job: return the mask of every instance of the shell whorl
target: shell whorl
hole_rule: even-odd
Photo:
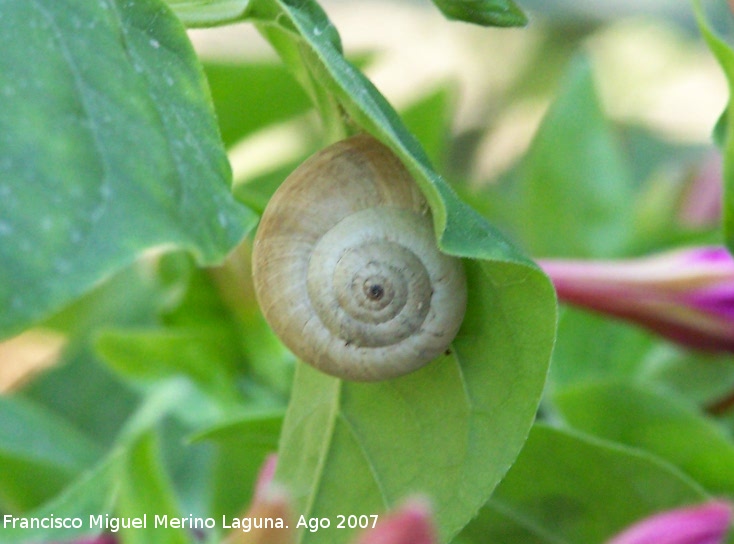
[[[262,217],[254,242],[253,273],[256,294],[265,317],[275,332],[299,358],[330,375],[357,381],[372,381],[396,377],[418,369],[444,352],[455,336],[463,318],[466,302],[465,279],[461,261],[441,253],[437,248],[429,208],[418,186],[396,156],[386,147],[370,136],[359,135],[332,145],[308,159],[287,178],[272,197]]]

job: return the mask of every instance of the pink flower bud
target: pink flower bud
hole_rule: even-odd
[[[724,247],[701,247],[665,253],[649,257],[615,261],[584,261],[551,259],[540,261],[541,266],[554,283],[560,301],[631,321],[646,327],[674,341],[693,348],[714,351],[734,351],[734,260]]]
[[[255,484],[254,497],[255,500],[261,499],[268,494],[268,489],[272,484],[277,464],[277,454],[269,454],[266,458],[261,467]]]
[[[722,544],[726,538],[732,519],[732,506],[724,501],[713,501],[703,505],[678,509],[651,516],[633,525],[607,542],[607,544]]]
[[[362,533],[356,544],[438,544],[438,539],[432,521],[431,510],[427,500],[416,498],[410,500],[403,505],[380,520],[375,527]]]

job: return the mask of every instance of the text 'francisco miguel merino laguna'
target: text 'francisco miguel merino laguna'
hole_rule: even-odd
[[[3,518],[3,528],[36,529],[78,529],[85,528],[106,530],[114,533],[122,529],[168,528],[179,529],[213,529],[217,526],[213,517],[204,518],[191,516],[185,517],[170,517],[166,515],[153,515],[150,526],[147,513],[140,517],[113,517],[108,514],[102,515],[90,515],[86,527],[82,517],[58,517],[53,514],[45,517],[17,517],[7,514]],[[287,528],[282,518],[260,517],[229,518],[222,516],[221,529],[240,529],[244,532],[262,528]]]

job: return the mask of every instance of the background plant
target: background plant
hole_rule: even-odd
[[[0,403],[0,512],[62,516],[88,513],[232,516],[241,513],[251,496],[257,469],[268,451],[279,450],[278,479],[293,492],[296,510],[312,516],[382,512],[416,491],[429,495],[442,542],[600,542],[649,513],[732,494],[731,412],[712,413],[734,386],[730,356],[685,351],[627,324],[556,305],[549,281],[526,256],[591,258],[633,256],[676,246],[718,242],[716,218],[684,219],[690,188],[711,148],[679,142],[634,123],[609,121],[594,83],[595,57],[584,52],[615,29],[597,8],[595,17],[564,11],[562,3],[525,4],[537,18],[527,30],[503,30],[487,57],[500,61],[505,39],[537,40],[522,63],[511,65],[511,82],[495,88],[478,124],[448,133],[455,97],[449,83],[427,90],[398,114],[356,66],[370,66],[370,55],[345,58],[338,31],[315,2],[158,0],[69,2],[0,0],[0,328],[3,367],[39,351],[57,363],[39,376],[16,383]],[[249,284],[249,234],[274,188],[308,153],[356,131],[368,131],[390,146],[412,171],[431,204],[441,249],[465,258],[470,287],[468,315],[450,356],[414,375],[381,384],[351,384],[328,378],[296,363],[270,334],[254,303]],[[242,20],[255,27],[283,61],[225,63],[196,56],[183,27],[218,26]],[[484,150],[512,117],[553,96],[526,152],[491,176],[479,167]],[[525,24],[526,18],[513,2],[441,2],[435,2],[447,16],[487,24]],[[647,28],[668,29],[681,51],[697,51],[693,25],[673,18],[687,12],[662,4]],[[280,146],[271,163],[255,172],[247,158],[257,139],[272,130]],[[200,537],[186,531],[130,531],[118,535],[125,542],[189,542]],[[70,540],[80,533],[3,529],[3,542]],[[303,541],[347,542],[348,532],[302,533]],[[726,70],[732,51],[710,33],[705,36]],[[724,115],[717,132],[729,172],[729,124]],[[232,191],[227,149],[237,177]],[[540,402],[540,421],[531,427]]]

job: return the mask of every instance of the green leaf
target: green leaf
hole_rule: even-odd
[[[526,282],[503,284],[501,279],[512,282],[513,273],[499,265],[467,263],[470,290],[490,277],[498,283],[495,290],[477,290],[451,354],[404,378],[373,384],[360,384],[336,380],[301,364],[297,370],[293,395],[284,426],[279,463],[279,478],[288,484],[297,501],[297,514],[324,516],[340,513],[381,512],[411,493],[425,493],[433,500],[442,538],[445,542],[468,522],[509,467],[524,440],[544,382],[545,366],[538,364],[547,350],[543,340],[548,331],[535,338],[528,324],[541,317],[526,299],[538,280],[529,275]],[[301,541],[340,541],[340,532],[319,531],[318,536],[304,532]],[[494,315],[492,328],[485,327],[488,314]]]
[[[457,20],[477,24],[483,26],[497,26],[501,27],[524,26],[528,21],[527,17],[519,7],[511,0],[433,0],[434,3],[448,19]]]
[[[521,168],[514,202],[507,211],[512,214],[518,237],[532,255],[542,256],[606,257],[619,254],[628,242],[632,220],[630,203],[633,199],[632,178],[620,148],[604,116],[595,90],[591,65],[585,58],[576,58],[572,63],[562,84],[562,90],[546,115],[533,141]]]
[[[87,349],[71,351],[56,365],[28,384],[22,391],[23,397],[47,409],[84,432],[96,442],[104,447],[112,445],[118,432],[126,419],[134,409],[139,397],[138,393],[122,382]]]
[[[119,479],[120,489],[117,501],[116,515],[122,518],[131,518],[146,519],[146,528],[121,529],[121,535],[125,544],[185,544],[193,541],[194,535],[181,529],[162,526],[154,527],[155,516],[166,517],[166,519],[186,517],[179,510],[174,493],[159,455],[156,435],[152,432],[143,433],[132,445],[124,460]]]
[[[123,532],[123,543],[188,543],[192,535],[178,529],[154,526],[154,516],[187,517],[181,509],[173,482],[174,470],[184,471],[178,474],[180,490],[186,495],[208,492],[207,482],[201,480],[208,475],[208,458],[195,448],[184,446],[184,437],[191,433],[180,425],[190,428],[206,424],[221,416],[221,409],[199,393],[189,382],[183,379],[171,379],[155,383],[137,410],[127,421],[117,439],[116,450],[125,452],[118,478],[119,491],[115,505],[115,515],[121,517],[141,518],[147,515],[147,527],[143,529],[130,529]],[[206,497],[188,497],[187,505],[192,508],[200,508],[206,501]]]
[[[720,148],[724,148],[727,140],[728,130],[728,106],[727,109],[721,114],[716,123],[713,129],[712,134],[712,139],[715,144]]]
[[[671,346],[666,346],[667,349],[659,349],[655,357],[649,357],[645,364],[643,378],[654,386],[668,391],[698,406],[706,406],[715,410],[715,406],[729,397],[734,387],[734,368],[730,353],[710,353],[681,349]]]
[[[692,406],[669,395],[665,396],[630,384],[602,383],[570,388],[555,395],[553,399],[562,416],[572,427],[595,436],[650,452],[675,465],[702,485],[713,494],[734,494],[734,444],[722,430],[704,417]]]
[[[330,77],[328,70],[330,66],[321,61],[327,58],[358,77],[364,78],[354,66],[347,62],[342,55],[342,47],[340,37],[322,9],[314,0],[308,0],[295,6],[288,6],[286,2],[275,0],[261,0],[251,4],[250,16],[257,22],[257,27],[278,53],[318,110],[320,114],[329,140],[340,139],[346,135],[342,108],[335,93],[338,89],[329,84]],[[310,38],[310,47],[301,47],[301,36]]]
[[[439,169],[445,164],[451,125],[454,109],[454,94],[449,87],[441,87],[426,94],[400,112],[402,118],[407,127],[416,137],[434,165]]]
[[[97,459],[101,452],[99,448],[78,430],[61,418],[35,405],[17,398],[0,397],[0,509],[23,510],[36,507],[59,492],[76,476]]]
[[[21,528],[19,520],[15,526],[4,524],[0,529],[0,541],[4,544],[26,544],[30,542],[70,542],[74,539],[86,536],[96,536],[104,530],[98,527],[90,527],[90,516],[104,515],[112,511],[113,498],[115,494],[115,482],[120,468],[121,451],[109,456],[91,470],[80,477],[60,495],[38,509],[26,513],[21,517],[41,519],[49,517],[79,519],[81,527],[77,529],[61,528]]]
[[[97,442],[105,446],[113,445],[117,433],[138,402],[140,394],[102,363],[93,350],[93,343],[100,331],[110,327],[149,327],[155,324],[162,309],[178,298],[178,286],[168,284],[159,277],[159,266],[149,263],[138,263],[117,273],[48,320],[42,325],[67,336],[68,344],[58,363],[28,383],[22,390],[23,396],[59,415],[86,433]]]
[[[545,397],[551,397],[556,392],[563,392],[569,388],[602,382],[629,382],[670,391],[699,405],[713,404],[727,396],[734,386],[734,368],[731,363],[731,356],[723,353],[707,353],[682,349],[666,341],[657,338],[649,332],[622,321],[610,319],[602,315],[564,306],[560,313],[557,339],[555,344]]]
[[[594,382],[605,379],[629,380],[638,376],[646,358],[657,343],[648,332],[618,320],[613,320],[601,315],[565,306],[560,313],[557,339],[553,354],[548,387],[551,391],[582,383]]]
[[[97,346],[100,354],[112,368],[126,375],[153,382],[169,376],[185,375],[205,391],[221,401],[235,402],[238,396],[233,383],[234,376],[230,368],[232,359],[237,358],[231,336],[228,332],[217,328],[189,328],[177,327],[148,330],[107,330],[100,334]]]
[[[176,418],[199,426],[204,421],[211,421],[214,411],[198,398],[194,389],[183,380],[170,380],[154,386],[137,410],[127,421],[105,459],[86,475],[83,470],[98,458],[98,448],[85,442],[74,444],[74,431],[57,418],[40,425],[27,416],[10,418],[16,414],[1,414],[0,423],[24,425],[22,432],[17,429],[4,429],[2,436],[15,437],[20,443],[25,434],[33,435],[34,441],[25,440],[28,444],[24,457],[31,461],[35,458],[69,458],[76,480],[66,479],[67,485],[60,496],[37,510],[23,513],[23,517],[63,516],[80,517],[83,526],[78,530],[44,529],[31,532],[27,529],[11,530],[7,541],[4,532],[0,532],[0,542],[11,542],[48,541],[67,541],[75,536],[100,534],[105,528],[91,524],[90,516],[103,517],[108,514],[118,517],[138,517],[148,514],[148,531],[134,530],[125,531],[123,542],[189,542],[184,533],[160,529],[150,530],[153,514],[182,516],[177,505],[178,499],[168,478],[168,470],[188,470],[180,475],[183,491],[187,492],[207,473],[205,456],[198,456],[198,463],[192,464],[186,458],[194,448],[181,448],[182,433],[171,435],[164,433],[171,427],[164,425]],[[44,473],[34,472],[23,466],[28,488],[44,487],[51,493],[56,482]],[[165,465],[159,457],[157,443],[162,436],[171,441]],[[187,502],[198,507],[203,500]],[[199,495],[207,487],[198,485]]]
[[[310,110],[312,106],[308,98],[282,64],[263,63],[205,62],[204,67],[225,144],[229,146],[248,134],[258,129],[273,123],[282,122]],[[273,100],[274,95],[278,100]]]
[[[165,0],[180,19],[189,27],[206,27],[230,23],[242,18],[247,10],[250,0]]]
[[[217,450],[212,471],[212,489],[214,494],[210,511],[217,515],[235,516],[242,515],[245,507],[252,500],[256,478],[266,456],[276,451],[283,420],[283,412],[279,412],[247,414],[196,433],[192,440],[196,442],[203,441],[214,443]]]
[[[221,408],[202,398],[201,394],[188,380],[181,378],[169,378],[168,380],[158,382],[150,390],[135,412],[127,420],[124,427],[118,435],[117,440],[117,445],[123,447],[135,442],[144,434],[148,433],[164,419],[170,416],[174,416],[195,426],[209,424],[220,415]]]
[[[344,124],[344,112],[349,113],[351,130],[366,130],[392,148],[415,177],[430,204],[441,250],[457,256],[502,260],[522,265],[532,272],[538,270],[533,264],[506,242],[499,232],[459,199],[453,191],[432,167],[425,153],[413,135],[409,133],[396,113],[370,81],[342,56],[338,33],[319,6],[311,1],[298,2],[295,6],[275,0],[261,0],[254,3],[250,14],[258,23],[258,27],[273,44],[317,105],[324,119],[329,138],[342,137],[348,131]]]
[[[240,383],[249,388],[247,392],[258,396],[264,393],[263,399],[268,406],[281,406],[286,403],[290,395],[295,359],[292,353],[286,349],[269,327],[258,307],[254,293],[251,269],[251,245],[243,242],[230,256],[223,265],[210,271],[211,275],[221,295],[222,300],[232,315],[236,316],[239,326],[239,342],[241,354],[246,363],[246,378]]]
[[[728,82],[730,95],[728,104],[726,109],[717,123],[715,135],[717,142],[723,147],[723,173],[724,189],[722,210],[723,216],[723,232],[725,241],[729,249],[734,251],[734,108],[733,104],[734,90],[734,50],[724,41],[716,35],[708,23],[703,9],[699,0],[693,0],[693,6],[699,28],[709,48],[719,62]]]
[[[435,504],[442,541],[447,541],[465,525],[488,497],[516,456],[533,421],[545,379],[555,325],[555,298],[547,278],[502,238],[494,228],[460,200],[433,168],[416,139],[407,131],[397,114],[368,80],[342,56],[339,35],[316,3],[263,0],[251,3],[250,15],[292,70],[321,112],[329,139],[342,138],[348,131],[366,130],[392,148],[415,177],[431,206],[439,247],[447,253],[465,258],[470,300],[464,324],[449,354],[412,375],[371,385],[341,382],[302,365],[297,368],[292,396],[281,439],[278,478],[295,494],[297,514],[320,516],[384,511],[409,493],[426,492]],[[335,530],[300,534],[301,542],[342,542],[348,535]]]
[[[107,276],[131,262],[143,251],[154,246],[175,245],[193,252],[201,263],[213,263],[223,258],[253,224],[253,214],[233,200],[229,187],[231,173],[218,131],[202,70],[180,23],[159,0],[143,2],[104,0],[19,2],[0,0],[0,49],[0,93],[4,99],[0,114],[0,295],[0,337],[8,336],[73,300]]]
[[[179,294],[175,307],[166,309],[154,326],[127,326],[106,328],[97,334],[95,344],[101,357],[117,372],[149,384],[166,377],[184,374],[221,406],[251,402],[255,397],[281,395],[288,398],[292,376],[293,356],[286,351],[267,326],[257,308],[252,289],[248,244],[244,243],[237,247],[221,266],[204,269],[196,268],[189,257],[183,254],[168,253],[157,265],[180,279],[174,281]],[[244,398],[238,389],[244,386],[251,395]]]
[[[461,544],[490,542],[494,544],[585,544],[604,541],[633,522],[659,511],[702,501],[707,497],[696,484],[671,467],[647,455],[584,436],[573,434],[539,424],[535,426],[520,456],[476,520],[470,524],[457,541]]]
[[[203,512],[207,506],[212,492],[210,475],[211,449],[204,445],[191,445],[188,439],[193,429],[211,425],[227,414],[227,409],[210,396],[204,394],[187,380],[179,379],[160,380],[148,386],[148,393],[134,414],[128,418],[124,427],[118,435],[115,447],[127,452],[137,447],[143,437],[156,435],[154,440],[160,444],[161,454],[160,476],[162,480],[156,484],[174,489],[182,511],[193,513]],[[125,470],[137,470],[134,464]],[[143,463],[141,471],[148,470]],[[155,514],[155,510],[149,510],[149,514]]]

